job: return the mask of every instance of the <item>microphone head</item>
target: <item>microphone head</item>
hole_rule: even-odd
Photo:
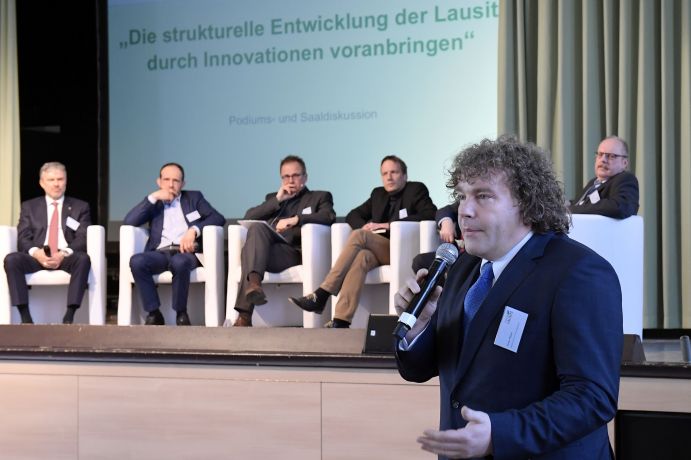
[[[442,243],[438,248],[435,253],[435,257],[444,261],[449,265],[454,264],[458,257],[459,253],[457,248],[454,244],[450,243]]]

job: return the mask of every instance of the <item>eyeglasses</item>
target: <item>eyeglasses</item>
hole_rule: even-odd
[[[296,180],[303,176],[303,173],[298,173],[300,174],[283,175],[282,174],[281,179],[285,182],[292,180]]]
[[[595,151],[595,155],[597,158],[601,158],[605,157],[608,161],[612,161],[616,159],[617,158],[626,158],[629,156],[627,155],[618,154],[612,153]]]

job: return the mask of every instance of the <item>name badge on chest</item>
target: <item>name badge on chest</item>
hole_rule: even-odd
[[[506,305],[502,318],[494,343],[496,345],[516,353],[519,345],[526,322],[529,314]]]

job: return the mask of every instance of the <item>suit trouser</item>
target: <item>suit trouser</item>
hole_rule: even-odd
[[[148,312],[152,312],[160,307],[160,301],[156,287],[152,276],[168,270],[172,272],[172,308],[177,312],[186,312],[191,271],[201,265],[195,253],[187,253],[153,250],[133,255],[130,260],[130,266],[136,287],[137,287],[144,310]]]
[[[358,229],[351,233],[342,252],[320,287],[333,295],[340,293],[335,309],[334,318],[351,322],[359,303],[361,293],[367,273],[372,269],[382,265],[390,264],[390,244],[389,239],[366,230]]]
[[[246,240],[241,253],[241,280],[236,300],[235,309],[239,312],[253,313],[254,304],[247,302],[245,292],[248,286],[248,275],[255,271],[262,280],[266,271],[277,273],[293,266],[301,264],[302,258],[300,251],[286,242],[271,229],[263,225],[252,225],[248,230]]]
[[[7,255],[4,261],[4,266],[7,277],[12,305],[28,305],[28,288],[25,275],[46,269],[34,258],[27,253],[14,252]],[[88,254],[81,252],[76,252],[64,258],[58,269],[71,274],[68,288],[67,305],[80,306],[88,283],[89,270],[91,266]]]

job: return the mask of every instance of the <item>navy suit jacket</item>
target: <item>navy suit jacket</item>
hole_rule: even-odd
[[[583,204],[579,205],[577,203],[595,181],[595,178],[590,180],[575,200],[571,201],[570,209],[573,214],[596,214],[614,218],[623,219],[636,214],[639,207],[639,187],[637,179],[635,175],[627,171],[622,172],[610,178],[597,189],[600,199],[597,203],[592,203],[587,197]]]
[[[399,370],[404,379],[419,382],[440,376],[440,429],[445,430],[466,426],[459,410],[463,405],[489,413],[494,459],[609,459],[611,454],[606,424],[616,413],[623,334],[620,284],[615,272],[609,263],[590,249],[564,235],[551,233],[533,236],[515,256],[496,281],[472,322],[464,342],[462,338],[463,325],[463,303],[467,290],[477,277],[481,260],[466,253],[461,255],[450,271],[436,311],[427,328],[408,351],[396,351]],[[527,321],[516,353],[495,345],[494,341],[506,306],[528,313]]]
[[[47,207],[45,196],[24,201],[21,206],[19,222],[17,228],[17,246],[18,252],[26,252],[33,247],[43,247],[45,243],[48,229],[47,212]],[[64,236],[69,248],[76,252],[86,252],[87,244],[87,228],[91,223],[90,212],[88,203],[65,195],[62,208],[61,225]],[[68,216],[80,224],[75,229],[67,225]]]
[[[346,217],[346,222],[354,229],[360,228],[369,222],[382,223],[394,221],[417,221],[434,219],[436,208],[429,195],[428,189],[422,182],[408,182],[399,193],[401,194],[398,209],[392,210],[397,217],[392,220],[386,212],[386,207],[389,201],[390,194],[382,187],[377,187],[372,191],[369,199],[349,212]],[[405,208],[406,217],[401,218],[399,213]]]
[[[202,252],[203,248],[202,233],[203,227],[209,225],[223,226],[225,222],[224,217],[214,209],[199,191],[182,190],[180,198],[180,204],[187,223],[189,227],[196,226],[201,231],[197,238],[198,246],[197,252]],[[146,196],[141,202],[128,212],[123,221],[123,225],[141,226],[148,223],[150,234],[145,249],[149,251],[156,250],[161,241],[164,217],[164,205],[161,200],[152,205]],[[199,212],[199,217],[191,220],[190,213]]]

